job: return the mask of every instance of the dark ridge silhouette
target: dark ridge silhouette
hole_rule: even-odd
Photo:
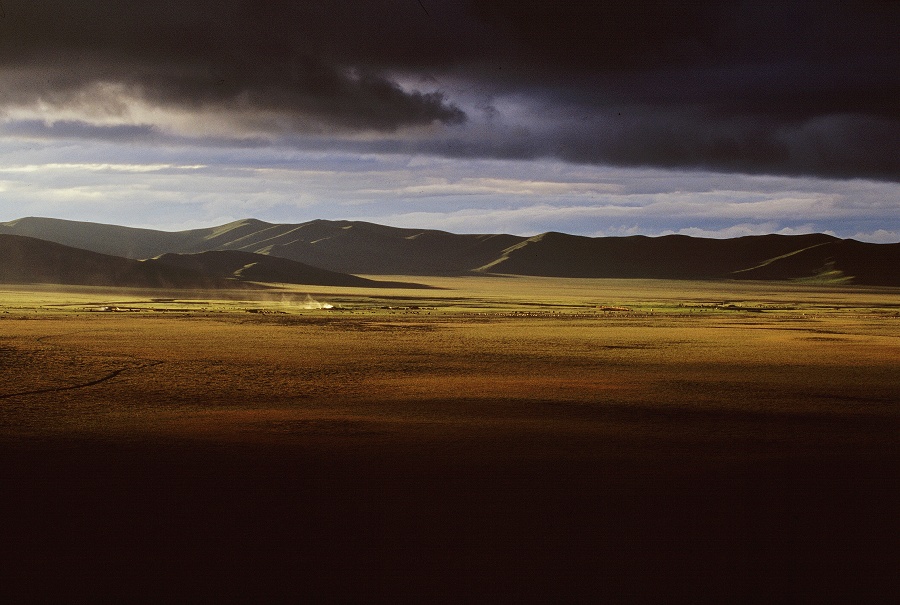
[[[464,274],[496,258],[503,249],[525,238],[509,235],[460,235],[437,230],[401,229],[363,222],[348,222],[315,221],[292,233],[291,241],[273,243],[271,247],[260,251],[276,256],[281,256],[340,271],[369,274],[440,275]]]
[[[283,258],[232,250],[184,254],[168,253],[147,261],[146,264],[176,267],[191,270],[207,276],[223,279],[234,279],[245,281],[331,286],[382,288],[428,288],[428,286],[410,283],[372,280],[348,274],[326,270]]]
[[[875,244],[839,239],[825,234],[752,236],[729,239],[695,238],[681,235],[590,238],[551,232],[532,237],[497,234],[462,235],[436,230],[396,228],[366,222],[316,220],[295,224],[273,224],[249,218],[212,228],[169,232],[42,218],[26,218],[0,224],[0,232],[35,237],[81,248],[129,258],[149,258],[169,254],[234,251],[287,259],[337,273],[379,275],[438,275],[503,274],[570,277],[694,279],[812,280],[864,285],[898,286],[898,244]],[[227,262],[219,276],[297,283],[293,266],[268,264],[251,267],[232,267]]]
[[[863,285],[900,286],[900,244],[874,245],[848,239],[825,242],[771,259],[757,266],[734,273],[732,277],[738,279],[767,280],[778,280],[793,279],[828,282],[844,282]]]
[[[235,288],[257,288],[262,287],[255,284],[206,276],[193,270],[161,264],[154,264],[102,254],[28,237],[12,235],[0,235],[0,283],[47,283],[67,285],[80,285],[126,287],[212,289]]]
[[[644,236],[593,238],[549,232],[528,239],[503,251],[502,257],[478,270],[501,273],[574,277],[689,279],[712,279],[730,277],[734,272],[761,264],[771,258],[814,245],[834,240],[831,236],[820,234],[793,236],[768,235],[719,240],[676,235],[651,238]]]
[[[436,230],[402,229],[363,222],[315,220],[298,224],[273,224],[253,219],[240,220],[216,227],[177,232],[170,232],[34,217],[0,223],[0,232],[39,238],[75,247],[133,259],[147,259],[170,253],[192,253],[219,250],[235,250],[285,258],[336,272],[358,274],[442,275],[467,273],[473,269],[493,261],[508,247],[526,238],[509,235],[460,235]]]
[[[50,241],[72,247],[130,259],[145,259],[170,251],[176,251],[205,236],[210,229],[170,232],[77,221],[38,217],[28,217],[0,224],[0,234],[20,235]]]

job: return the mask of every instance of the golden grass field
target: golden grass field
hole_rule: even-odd
[[[586,596],[586,600],[655,601],[682,597],[743,602],[804,601],[843,596],[859,602],[887,601],[896,576],[900,403],[900,292],[888,289],[757,283],[590,280],[504,277],[398,278],[436,286],[434,290],[281,289],[264,292],[171,292],[7,286],[0,291],[0,406],[5,558],[0,580],[19,598],[48,599],[58,594],[118,597],[126,600],[264,598],[550,601]]]

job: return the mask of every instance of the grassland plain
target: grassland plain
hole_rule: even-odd
[[[131,601],[268,599],[369,600],[653,601],[685,598],[735,602],[886,601],[896,595],[896,512],[900,506],[900,295],[896,290],[787,284],[481,277],[417,279],[435,290],[285,289],[275,292],[200,292],[9,286],[0,295],[0,443],[4,525],[0,593],[26,600],[121,598]]]

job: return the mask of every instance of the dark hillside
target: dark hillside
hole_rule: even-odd
[[[27,218],[0,224],[0,232],[46,239],[87,250],[131,258],[151,258],[169,254],[233,251],[289,260],[336,273],[380,275],[457,275],[488,273],[566,277],[685,279],[815,280],[868,285],[900,285],[897,244],[875,244],[839,239],[825,234],[752,236],[729,239],[694,238],[682,235],[591,238],[550,232],[528,238],[505,234],[456,234],[437,230],[398,228],[365,222],[316,220],[295,224],[272,224],[250,218],[211,228],[177,232],[168,232],[40,218]],[[235,258],[219,258],[216,276],[288,283],[316,283],[326,275],[315,276],[307,269],[255,259],[237,267]],[[197,258],[175,262],[183,267],[200,262]]]
[[[219,250],[236,250],[286,258],[336,272],[351,273],[424,275],[465,273],[496,259],[504,249],[526,238],[508,235],[462,235],[433,230],[395,228],[366,222],[317,220],[296,224],[273,224],[253,219],[247,219],[211,228],[177,232],[170,232],[52,219],[30,217],[0,224],[0,234],[4,233],[34,237],[85,249],[128,258],[147,259],[170,253],[192,253]]]
[[[861,285],[900,286],[900,244],[875,245],[851,240],[835,240],[821,244],[802,249],[793,253],[771,259],[757,266],[732,274],[735,279],[770,280],[799,279],[817,281],[847,282]]]
[[[488,272],[548,276],[625,278],[694,279],[713,279],[727,277],[730,273],[759,264],[770,258],[813,245],[834,240],[830,236],[819,234],[796,236],[766,235],[723,240],[696,238],[680,235],[673,235],[654,238],[644,236],[592,238],[550,232],[529,239],[504,251],[500,258],[479,270]]]
[[[167,251],[179,249],[206,235],[206,229],[175,232],[169,232],[112,225],[38,217],[28,217],[0,224],[0,234],[20,235],[58,243],[67,246],[109,255],[133,259],[148,258]]]
[[[191,270],[214,278],[261,282],[332,286],[383,288],[388,287],[427,287],[414,284],[371,280],[356,276],[322,269],[287,259],[259,254],[232,250],[185,254],[165,254],[145,262],[152,265],[168,266]]]
[[[261,251],[276,256],[290,258],[337,271],[373,274],[440,275],[466,273],[494,259],[506,248],[525,238],[509,235],[462,235],[434,230],[399,229],[362,222],[338,222],[315,221],[309,225],[316,228],[310,236],[298,229],[293,240]]]
[[[10,235],[0,235],[0,283],[43,283],[121,287],[151,287],[207,289],[256,287],[233,280],[228,280],[205,276],[193,270],[163,265],[156,265],[74,248],[33,238]]]

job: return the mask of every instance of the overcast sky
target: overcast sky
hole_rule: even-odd
[[[169,229],[209,226],[249,216],[275,222],[300,222],[317,218],[369,220],[392,225],[470,232],[536,233],[551,230],[590,235],[683,233],[719,237],[764,233],[827,232],[869,241],[900,242],[900,3],[894,0],[741,2],[372,0],[140,0],[0,0],[0,222],[26,216],[46,216]]]

